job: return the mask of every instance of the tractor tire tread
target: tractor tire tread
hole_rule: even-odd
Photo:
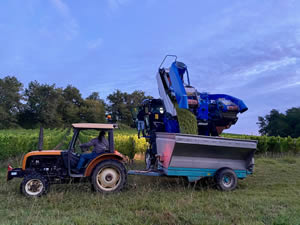
[[[40,174],[36,172],[32,172],[26,175],[25,175],[20,185],[20,190],[21,194],[22,194],[28,197],[39,197],[48,193],[49,192],[50,184],[47,178]],[[26,192],[25,187],[26,184],[29,179],[38,179],[42,181],[44,186],[43,191],[39,194],[35,196],[30,195]]]
[[[125,167],[122,162],[119,161],[114,159],[107,159],[109,160],[104,160],[99,163],[95,168],[93,171],[91,178],[92,190],[97,192],[104,193],[112,193],[121,191],[125,186],[127,182],[127,172]],[[105,191],[98,187],[96,180],[97,175],[99,170],[103,167],[108,165],[112,165],[119,170],[121,178],[121,181],[117,188],[112,191]]]

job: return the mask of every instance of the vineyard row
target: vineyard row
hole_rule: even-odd
[[[33,130],[0,130],[0,159],[3,159],[26,153],[33,150],[37,150],[38,142],[39,129]],[[224,134],[223,137],[232,138],[258,140],[257,154],[264,153],[300,153],[300,138],[294,139],[290,137],[285,138],[279,137],[256,136],[246,135],[240,135]],[[114,136],[115,144],[115,149],[132,159],[137,152],[143,153],[147,150],[148,145],[144,138],[138,139],[136,135],[132,131],[128,132],[120,131],[121,132],[116,131]],[[72,136],[70,129],[45,129],[44,134],[44,140],[43,149],[47,150],[52,149],[67,149]],[[87,142],[97,136],[97,132],[81,132],[79,139],[81,144]],[[79,146],[76,151],[80,152]]]

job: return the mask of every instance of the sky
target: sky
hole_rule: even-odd
[[[30,81],[36,80],[40,83],[54,84],[58,87],[65,87],[69,84],[79,88],[84,98],[96,90],[102,99],[117,89],[131,93],[135,90],[141,90],[155,97],[159,97],[155,76],[162,60],[166,54],[174,54],[178,56],[178,61],[184,62],[188,67],[191,83],[199,91],[214,94],[228,94],[243,100],[250,110],[239,116],[239,121],[226,132],[258,135],[257,117],[267,115],[273,108],[283,112],[292,107],[300,107],[300,1],[294,0],[229,0],[89,0],[0,0],[0,78],[7,76],[16,76],[26,87]]]

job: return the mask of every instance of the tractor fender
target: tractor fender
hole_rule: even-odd
[[[109,159],[113,159],[121,162],[125,160],[125,157],[121,154],[119,152],[115,151],[114,153],[108,153],[102,154],[93,159],[88,165],[85,171],[84,176],[87,177],[91,176],[92,173],[94,169],[101,161]]]

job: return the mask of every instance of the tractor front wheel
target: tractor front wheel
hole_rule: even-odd
[[[117,192],[121,190],[125,185],[127,180],[127,173],[123,163],[116,160],[104,160],[97,165],[93,172],[91,182],[92,180],[93,190],[94,190],[98,192],[107,193]]]
[[[49,183],[47,179],[43,176],[37,173],[31,173],[33,174],[26,175],[23,180],[20,186],[20,190],[23,195],[30,197],[39,197],[44,194],[46,194],[49,188]]]

